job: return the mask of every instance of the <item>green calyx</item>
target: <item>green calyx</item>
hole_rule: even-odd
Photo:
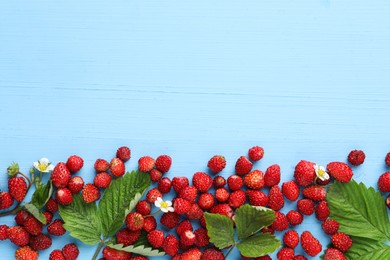
[[[19,170],[19,166],[18,163],[14,162],[7,168],[7,173],[10,177],[14,177],[18,174]]]

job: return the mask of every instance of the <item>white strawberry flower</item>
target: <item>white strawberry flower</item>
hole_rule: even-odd
[[[317,178],[318,178],[323,181],[328,180],[330,177],[328,173],[326,171],[324,166],[321,166],[317,164],[315,164],[314,167],[316,174]]]
[[[165,213],[169,211],[170,212],[174,212],[174,208],[172,206],[172,202],[168,200],[164,201],[163,201],[161,197],[158,197],[154,204],[155,204],[156,207],[160,208],[161,211]]]
[[[37,161],[33,162],[33,164],[34,168],[38,170],[40,172],[47,173],[51,171],[53,171],[54,167],[55,166],[50,163],[49,159],[48,159],[44,157]]]

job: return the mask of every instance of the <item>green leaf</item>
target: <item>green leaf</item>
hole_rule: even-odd
[[[373,240],[365,238],[357,237],[351,237],[353,241],[353,245],[344,255],[349,259],[369,260],[376,259],[390,259],[390,246],[380,242]]]
[[[234,236],[233,221],[228,217],[223,215],[217,214],[212,214],[205,211],[204,215],[206,222],[207,229],[209,238],[210,238],[210,242],[214,243],[214,245],[220,249],[224,248],[233,244],[234,242]]]
[[[255,233],[264,227],[268,226],[272,224],[275,218],[275,214],[273,210],[263,207],[255,207],[245,204],[236,210],[235,221],[236,226],[238,235],[238,239],[243,239],[248,237]]]
[[[35,191],[32,197],[32,199],[31,203],[33,204],[39,209],[43,208],[47,202],[50,198],[53,192],[53,187],[51,181],[48,181],[48,183],[44,185],[39,186]]]
[[[340,223],[340,231],[353,236],[366,238],[381,241],[390,241],[390,223],[384,201],[384,199],[379,192],[375,191],[372,187],[368,188],[362,183],[358,184],[353,179],[351,182],[347,183],[336,182],[330,186],[328,191],[327,200],[330,210],[330,217],[336,220]]]
[[[135,171],[125,174],[123,177],[113,180],[110,185],[105,191],[99,203],[98,214],[102,224],[104,235],[104,237],[110,236],[114,234],[118,231],[125,221],[126,213],[130,211],[134,207],[145,191],[150,185],[150,178],[148,174],[142,172]]]
[[[87,244],[91,245],[95,245],[101,241],[101,236],[102,230],[99,218],[97,214],[97,208],[95,203],[85,203],[82,198],[80,194],[73,195],[73,202],[66,206],[59,204],[60,214],[65,223],[64,228],[69,231],[71,236],[78,239]]]
[[[245,239],[241,242],[237,244],[237,248],[238,248],[242,255],[253,258],[263,256],[273,252],[281,246],[281,242],[273,235],[268,233],[262,233]]]
[[[30,213],[38,220],[43,224],[46,224],[46,218],[39,210],[34,204],[30,203],[25,203],[24,206],[26,210]]]

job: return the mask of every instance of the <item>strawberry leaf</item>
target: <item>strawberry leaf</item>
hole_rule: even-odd
[[[259,234],[245,239],[236,245],[242,255],[248,257],[254,258],[266,255],[273,252],[278,248],[281,246],[281,242],[273,235],[268,233],[261,233]]]
[[[39,209],[43,208],[47,202],[50,198],[53,192],[53,187],[51,181],[49,180],[47,184],[39,186],[38,186],[33,195],[31,203],[37,207]]]
[[[344,255],[349,259],[371,260],[374,259],[390,259],[390,246],[387,245],[381,242],[365,238],[357,237],[351,237],[353,241],[353,245]]]
[[[261,229],[272,224],[275,218],[275,214],[273,210],[263,207],[255,207],[245,204],[236,210],[235,221],[236,226],[238,235],[238,239],[243,239],[248,237],[255,233]]]
[[[234,236],[233,221],[228,217],[223,215],[217,214],[212,214],[205,211],[204,215],[206,222],[207,229],[209,238],[210,238],[210,242],[214,243],[214,245],[220,249],[224,248],[233,244],[234,242]]]
[[[43,224],[46,224],[46,218],[39,210],[34,204],[30,203],[25,203],[24,206],[26,210],[30,213],[38,220]]]

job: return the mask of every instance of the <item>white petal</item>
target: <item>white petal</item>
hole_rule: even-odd
[[[317,176],[321,181],[325,181],[326,179],[325,180],[324,176],[321,176],[317,175]]]
[[[316,172],[320,169],[319,168],[318,164],[314,164],[314,166],[313,166]]]
[[[325,172],[325,167],[324,166],[320,166],[319,169],[320,170]]]
[[[171,206],[172,206],[172,202],[170,201],[165,201],[168,207]]]
[[[155,204],[156,207],[161,208],[161,202],[157,199],[154,204]]]
[[[39,161],[40,164],[48,165],[50,163],[49,159],[44,157],[45,158],[41,158]]]
[[[47,167],[47,172],[52,171],[53,171],[55,166],[51,164]]]
[[[167,210],[171,212],[174,212],[174,208],[172,207],[168,207]]]
[[[157,197],[159,198],[155,199],[161,203],[163,202],[162,198],[161,197]]]
[[[160,208],[161,211],[165,213],[169,212],[168,211],[168,208]]]
[[[324,179],[327,180],[331,177],[329,175],[326,171],[324,174]]]
[[[39,169],[39,165],[38,161],[37,161],[33,162],[34,169],[35,167],[37,170],[41,170]]]

